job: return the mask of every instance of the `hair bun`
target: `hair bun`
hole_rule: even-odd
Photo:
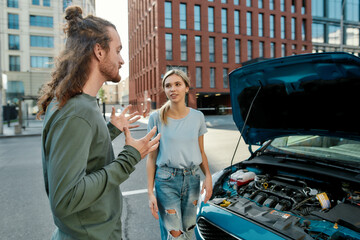
[[[81,19],[82,19],[82,9],[78,6],[70,6],[66,8],[65,13],[66,16],[65,17],[66,20],[70,21],[76,18],[77,17]]]

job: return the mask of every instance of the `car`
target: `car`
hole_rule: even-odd
[[[233,119],[251,153],[248,159],[229,159],[230,166],[213,174],[213,193],[209,201],[203,202],[204,194],[200,195],[195,231],[196,239],[206,240],[255,239],[267,240],[288,239],[360,239],[360,119],[359,115],[360,93],[360,58],[348,53],[338,52],[305,54],[267,60],[238,68],[229,74],[230,91]]]

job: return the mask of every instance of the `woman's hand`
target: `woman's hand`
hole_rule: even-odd
[[[154,194],[149,193],[149,207],[151,211],[151,212],[155,219],[159,219],[158,210],[157,202],[156,198]]]
[[[205,200],[204,198],[204,203],[205,203],[209,200],[212,195],[212,177],[209,173],[207,176],[206,174],[205,181],[204,179],[201,191],[201,195],[202,194],[204,193],[204,189],[206,191]]]
[[[140,116],[139,116],[137,111],[127,116],[126,115],[129,110],[131,106],[132,105],[128,105],[121,113],[119,116],[116,116],[115,109],[115,107],[112,107],[112,112],[110,118],[110,122],[115,126],[121,131],[123,132],[124,131],[124,127],[130,129],[135,128],[140,126],[138,125],[130,125],[132,124],[136,122],[136,121],[140,119]]]

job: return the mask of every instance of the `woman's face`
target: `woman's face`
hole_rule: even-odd
[[[164,86],[165,93],[168,99],[172,102],[176,103],[181,101],[185,102],[185,96],[188,91],[189,91],[189,87],[187,87],[184,81],[181,77],[174,74],[168,77],[165,81]]]

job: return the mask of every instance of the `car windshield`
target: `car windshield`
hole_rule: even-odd
[[[289,136],[277,138],[273,140],[267,150],[270,151],[280,152],[286,154],[292,154],[299,155],[321,159],[343,161],[360,163],[360,141],[351,140],[343,138],[335,137],[319,136],[310,135],[306,136]]]

